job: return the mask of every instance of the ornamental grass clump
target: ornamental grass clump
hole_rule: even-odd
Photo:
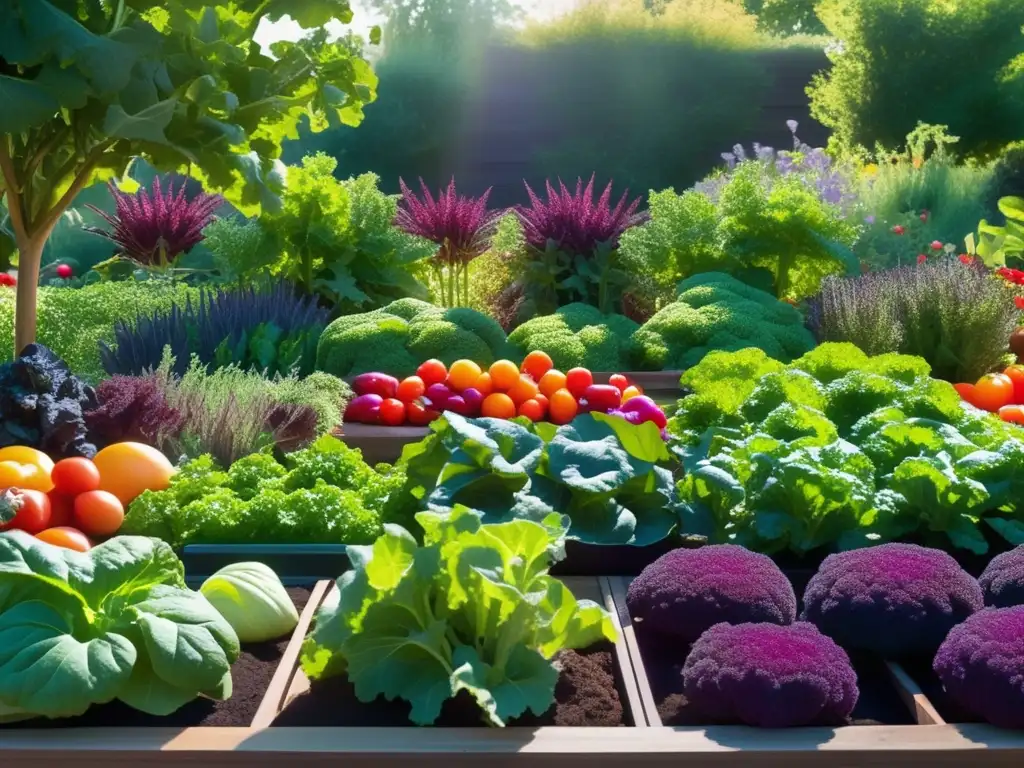
[[[419,199],[400,178],[402,198],[398,205],[395,224],[407,233],[434,242],[439,248],[433,260],[435,274],[441,287],[440,297],[446,306],[468,305],[470,301],[469,282],[470,274],[469,263],[487,250],[503,211],[488,210],[487,203],[491,190],[476,198],[457,195],[454,177],[446,190],[439,192],[435,199],[421,177],[420,182],[423,198]]]
[[[735,545],[723,544],[691,549],[677,549],[664,555],[649,565],[629,584],[627,603],[631,617],[647,630],[674,637],[684,642],[693,642],[704,632],[719,623],[740,624],[751,622],[765,622],[782,625],[789,624],[796,620],[797,603],[792,584],[770,558]]]
[[[978,260],[945,256],[914,265],[851,277],[829,277],[823,282],[821,292],[809,303],[808,324],[819,342],[842,341],[851,342],[869,354],[896,352],[920,356],[929,362],[934,377],[956,382],[973,381],[999,366],[1007,352],[1009,336],[1017,325],[1019,312],[1014,303],[1014,290],[1005,280],[997,279]]]
[[[942,551],[909,544],[890,543],[831,555],[825,559],[805,590],[801,620],[811,622],[846,649],[873,652],[888,658],[933,653],[952,628],[983,608],[983,594],[978,582],[961,568],[951,556]]]
[[[846,725],[859,697],[856,675],[848,656],[837,644],[811,624],[797,622],[786,626],[769,623],[717,624],[702,635],[694,645],[683,667],[684,692],[688,701],[706,717],[717,723],[743,724],[758,727],[837,726]]]
[[[175,193],[173,182],[169,182],[166,193],[162,190],[159,175],[153,180],[152,195],[144,187],[134,194],[123,193],[112,181],[109,187],[116,206],[115,214],[111,214],[91,205],[87,206],[105,220],[112,229],[106,230],[95,227],[85,227],[88,231],[108,239],[118,247],[119,254],[145,268],[166,269],[182,254],[186,253],[203,240],[203,230],[212,220],[216,211],[225,203],[222,197],[201,192],[190,199],[186,197],[186,185],[184,181]]]

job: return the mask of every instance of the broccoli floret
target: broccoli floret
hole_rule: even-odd
[[[770,558],[735,545],[712,545],[694,549],[678,549],[668,553],[649,565],[631,582],[627,595],[627,605],[633,619],[641,622],[644,629],[679,638],[685,642],[693,642],[706,630],[718,623],[771,622],[785,625],[795,620],[797,604],[792,584]]]
[[[950,629],[983,607],[983,594],[978,582],[963,570],[951,556],[940,550],[911,545],[893,543],[834,554],[827,557],[806,587],[802,620],[810,621],[845,648],[863,650],[890,657],[933,653]]]
[[[631,368],[634,355],[634,346],[631,339],[640,326],[623,315],[605,314],[592,306],[580,303],[573,303],[560,308],[554,314],[533,318],[520,326],[509,335],[508,341],[514,355],[520,358],[535,350],[544,351],[551,357],[555,368],[565,371],[575,367],[585,367],[593,371],[623,371]]]
[[[794,307],[778,300],[770,294],[742,283],[723,273],[709,273],[682,281],[678,299],[658,312],[634,334],[637,368],[655,370],[693,367],[713,350],[735,351],[750,347],[762,348],[770,357],[787,362],[814,347],[813,337],[803,325],[802,316]]]
[[[1014,729],[1024,728],[1024,687],[1021,683],[1024,672],[1024,605],[1004,608],[989,608],[976,613],[951,630],[936,653],[932,666],[948,695],[963,708],[996,726]]]
[[[409,338],[409,327],[407,321],[395,316],[372,312],[370,317],[362,316],[342,317],[328,325],[318,342],[317,355],[317,368],[337,376],[347,376],[372,371],[378,371],[401,377],[412,375],[419,364],[406,348]],[[362,323],[352,323],[354,317],[366,317]]]
[[[857,678],[847,653],[809,623],[798,622],[787,626],[769,623],[719,624],[706,631],[693,646],[683,668],[684,692],[688,702],[714,722],[736,723],[760,727],[833,726],[846,724],[859,696]]]
[[[1003,553],[993,558],[979,578],[979,582],[984,592],[986,605],[999,608],[1024,605],[1024,544],[1010,551]]]

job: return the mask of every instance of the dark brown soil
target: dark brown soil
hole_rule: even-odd
[[[556,658],[563,668],[555,692],[555,704],[539,718],[529,713],[509,721],[508,726],[532,727],[541,726],[621,726],[629,724],[620,699],[621,681],[611,645],[602,644],[583,651],[563,651]],[[386,726],[400,727],[412,725],[409,719],[410,704],[402,700],[389,701],[380,696],[370,704],[357,701],[353,687],[345,676],[312,683],[310,691],[295,698],[279,715],[272,725],[284,727],[319,726],[375,727]],[[446,727],[485,727],[478,706],[468,693],[461,691],[458,696],[446,702],[435,725]]]
[[[637,639],[658,712],[664,726],[704,726],[722,724],[711,721],[690,705],[683,693],[682,670],[691,645],[659,636],[636,625]],[[913,725],[911,714],[890,682],[885,667],[880,660],[850,656],[858,679],[859,699],[847,725]]]
[[[900,663],[945,721],[949,723],[982,723],[986,721],[969,712],[952,700],[946,693],[939,678],[932,669],[930,658],[922,659],[902,659]]]
[[[93,707],[81,716],[54,720],[41,719],[1,725],[0,728],[137,727],[245,727],[249,726],[268,687],[290,638],[286,637],[279,640],[242,646],[242,652],[232,668],[233,694],[228,700],[219,702],[199,697],[168,716],[155,716],[143,713],[117,701]],[[303,587],[288,587],[287,591],[300,614],[309,599],[311,590]]]

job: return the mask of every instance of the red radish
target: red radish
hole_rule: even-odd
[[[394,398],[397,394],[399,383],[395,377],[377,372],[371,372],[358,375],[352,382],[353,391],[359,396],[372,394],[378,395],[382,398]]]
[[[377,394],[364,394],[353,399],[347,406],[343,417],[344,421],[359,423],[373,424],[378,423],[380,416],[380,410],[385,398]]]
[[[587,407],[590,411],[602,411],[606,412],[612,409],[618,408],[621,403],[621,391],[616,387],[612,385],[599,385],[591,384],[582,392],[582,399],[586,401]]]

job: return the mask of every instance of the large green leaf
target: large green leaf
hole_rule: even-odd
[[[59,111],[61,104],[47,90],[32,82],[0,74],[0,103],[7,105],[18,105],[16,109],[10,107],[0,110],[0,134],[18,135],[51,118]]]

